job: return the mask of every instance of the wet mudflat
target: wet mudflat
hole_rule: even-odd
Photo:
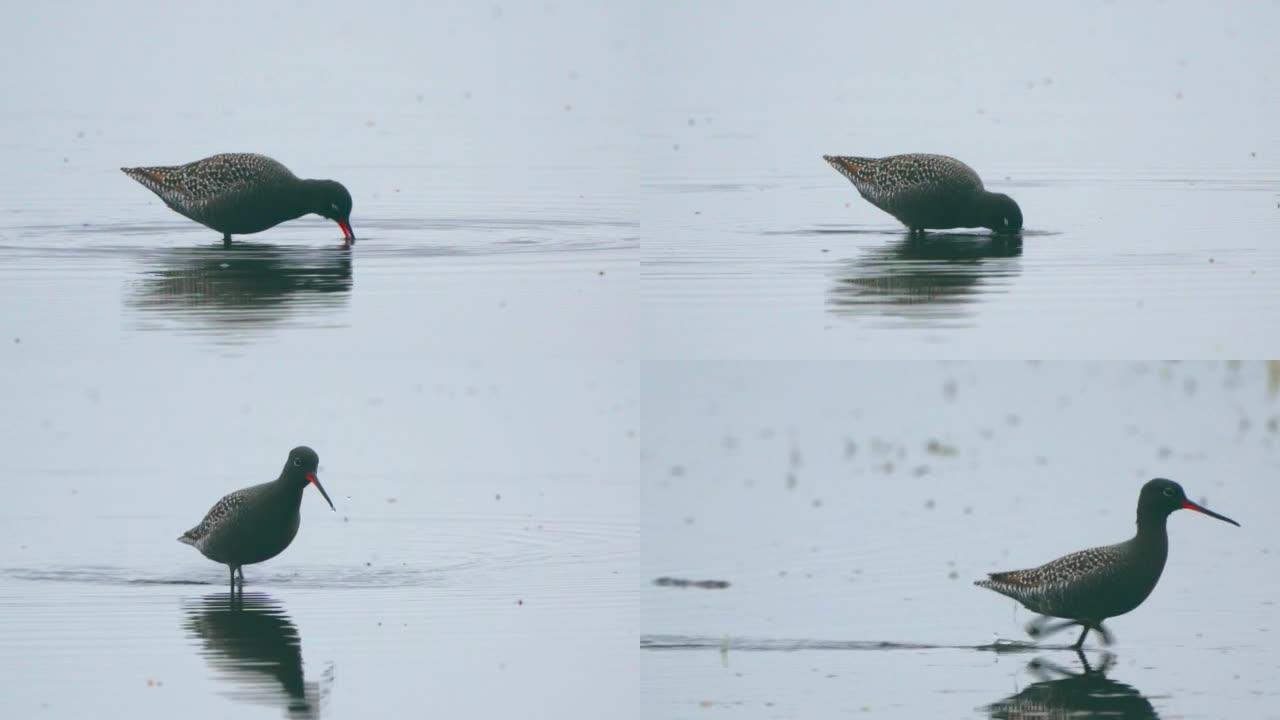
[[[680,718],[719,712],[736,717],[772,718],[864,711],[895,717],[1016,717],[1016,706],[1097,714],[1118,711],[1164,717],[1275,716],[1278,697],[1269,679],[1280,667],[1275,642],[1277,581],[1265,573],[1278,549],[1263,510],[1280,501],[1270,477],[1280,459],[1280,371],[1274,364],[1048,363],[814,363],[657,363],[644,391],[641,577],[722,580],[716,589],[651,582],[641,593],[643,698],[647,715]],[[1088,673],[1069,645],[1076,633],[1052,636],[1035,648],[1022,630],[1033,615],[1002,596],[970,584],[987,572],[1035,566],[1068,552],[1131,538],[1138,488],[1157,475],[1180,481],[1190,497],[1241,522],[1241,529],[1186,511],[1169,518],[1170,556],[1158,587],[1139,609],[1107,622],[1117,641],[1109,649],[1087,642]]]

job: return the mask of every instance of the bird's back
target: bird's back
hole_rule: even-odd
[[[210,509],[200,524],[180,536],[179,541],[194,546],[207,557],[218,562],[240,565],[260,562],[275,556],[285,549],[296,535],[300,522],[299,507],[302,489],[293,490],[274,481],[238,490],[225,496]]]
[[[981,208],[985,190],[978,174],[964,163],[949,156],[916,153],[877,158],[845,156],[824,156],[825,160],[854,184],[862,197],[911,228],[944,228],[982,225]]]
[[[852,182],[865,198],[879,207],[902,195],[924,191],[975,192],[983,190],[983,184],[978,174],[966,164],[949,156],[919,153],[911,153],[878,158],[843,156],[824,156],[825,160]]]
[[[120,168],[128,175],[152,191],[172,209],[196,221],[221,230],[226,221],[220,216],[231,208],[242,207],[245,202],[255,196],[270,198],[274,189],[285,188],[297,180],[296,176],[282,164],[264,155],[249,153],[227,153],[176,166]]]

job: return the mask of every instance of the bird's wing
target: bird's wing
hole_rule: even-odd
[[[977,584],[1013,598],[1034,611],[1059,617],[1072,617],[1068,608],[1079,608],[1079,598],[1090,597],[1097,592],[1099,586],[1105,586],[1116,572],[1123,572],[1124,558],[1115,545],[1092,548],[1072,553],[1035,568],[1003,572],[991,573],[988,580],[976,582]]]
[[[180,536],[179,541],[192,544],[205,537],[239,506],[244,502],[245,496],[244,490],[240,490],[229,494],[220,499],[208,512],[200,524]]]

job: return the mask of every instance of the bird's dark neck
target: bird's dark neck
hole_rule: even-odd
[[[1149,513],[1145,514],[1140,512],[1137,517],[1137,532],[1136,539],[1144,542],[1153,543],[1151,542],[1167,545],[1167,525],[1168,515],[1161,513]]]
[[[288,477],[287,475],[281,474],[273,483],[276,492],[282,495],[289,496],[295,496],[300,499],[306,485]]]
[[[322,180],[308,179],[299,179],[295,186],[295,202],[299,215],[310,213],[323,206],[324,193]]]

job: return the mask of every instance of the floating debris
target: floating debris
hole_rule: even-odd
[[[679,578],[665,577],[654,579],[653,584],[658,586],[665,587],[713,589],[724,589],[730,586],[729,581],[717,580],[699,580],[697,581]]]

